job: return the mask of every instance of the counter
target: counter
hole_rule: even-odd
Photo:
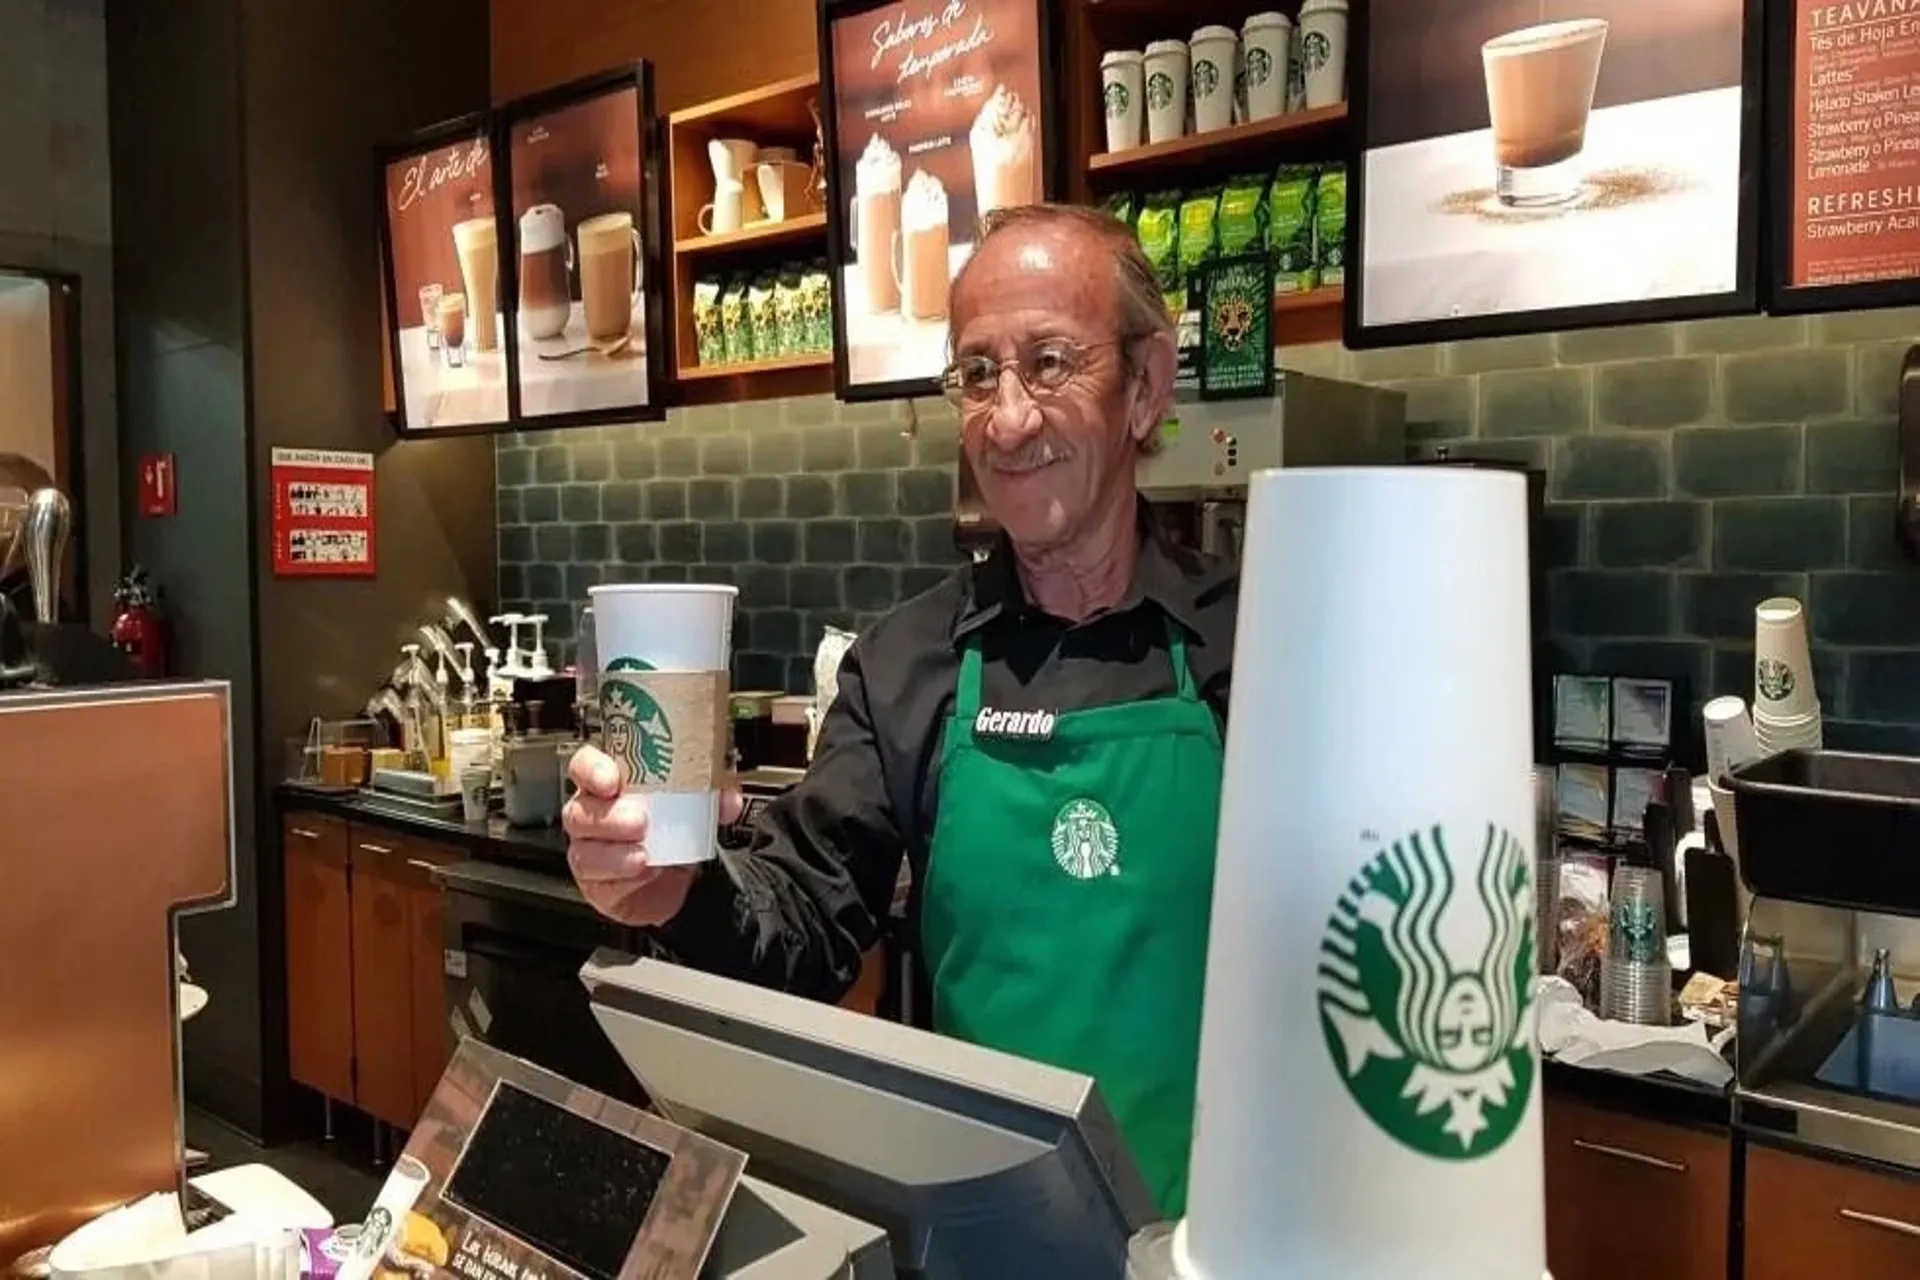
[[[497,815],[480,822],[429,817],[388,806],[359,792],[335,793],[316,791],[284,783],[275,792],[281,813],[297,811],[315,812],[460,849],[473,857],[547,870],[564,875],[566,862],[566,838],[559,826],[534,829],[513,828]]]

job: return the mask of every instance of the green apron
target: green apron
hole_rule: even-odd
[[[945,1035],[1094,1077],[1164,1215],[1171,1220],[1184,1211],[1223,757],[1215,716],[1196,692],[1179,627],[1167,623],[1178,688],[1173,697],[1058,714],[1045,741],[978,736],[982,662],[977,636],[965,650],[942,762],[938,813],[921,909],[921,943],[933,991],[934,1026]]]

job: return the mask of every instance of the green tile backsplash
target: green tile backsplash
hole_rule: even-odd
[[[1902,560],[1893,542],[1894,414],[1900,357],[1920,336],[1920,309],[1799,318],[1751,317],[1362,352],[1331,344],[1283,352],[1288,368],[1391,386],[1407,394],[1413,451],[1523,460],[1549,472],[1547,544],[1553,648],[1567,668],[1680,676],[1698,700],[1750,688],[1752,605],[1772,593],[1808,601],[1830,744],[1920,752],[1920,570]],[[562,643],[572,639],[571,608],[599,580],[729,579],[741,585],[736,682],[804,689],[822,625],[859,625],[937,580],[957,562],[950,535],[954,446],[950,413],[939,401],[853,406],[818,397],[675,412],[666,424],[505,436],[499,445],[501,596],[509,607],[547,610]]]

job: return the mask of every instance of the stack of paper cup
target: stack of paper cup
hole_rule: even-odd
[[[1123,151],[1141,146],[1145,114],[1144,58],[1138,50],[1113,50],[1104,54],[1101,62],[1103,107],[1108,152]]]
[[[1191,43],[1191,61],[1190,78],[1193,96],[1195,133],[1206,133],[1225,128],[1233,124],[1235,67],[1238,51],[1238,38],[1232,28],[1210,24],[1195,31]]]
[[[1280,116],[1286,111],[1293,44],[1293,23],[1285,13],[1263,12],[1248,17],[1242,32],[1244,55],[1248,119],[1257,121]]]
[[[727,713],[732,615],[738,588],[727,585],[654,585],[600,585],[589,589],[595,616],[603,747],[619,764],[625,789],[648,794],[649,818],[646,852],[649,863],[660,866],[693,864],[713,858],[718,822],[719,793],[727,771]]]
[[[1543,1153],[1531,984],[1534,970],[1532,738],[1526,481],[1519,474],[1437,468],[1339,468],[1262,471],[1251,480],[1203,1021],[1188,1215],[1175,1234],[1175,1265],[1186,1280],[1251,1280],[1279,1275],[1367,1280],[1539,1280],[1545,1269]]]
[[[1752,716],[1759,753],[1769,755],[1793,749],[1819,750],[1823,744],[1822,717],[1811,665],[1805,614],[1800,601],[1782,597],[1765,600],[1756,609],[1755,638],[1755,691]]]
[[[1145,50],[1144,63],[1147,132],[1149,142],[1164,142],[1184,136],[1189,98],[1189,50],[1185,41],[1167,40],[1150,43]]]

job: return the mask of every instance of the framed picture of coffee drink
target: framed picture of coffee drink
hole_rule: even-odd
[[[1769,169],[1770,247],[1768,309],[1784,313],[1920,304],[1920,24],[1920,7],[1904,4],[1843,4],[1830,0],[1789,0],[1768,6],[1768,137],[1782,140],[1782,160]]]
[[[1353,8],[1352,96],[1357,156],[1349,177],[1347,345],[1369,347],[1746,312],[1757,310],[1764,0],[1452,0],[1372,0]]]
[[[1058,156],[1048,69],[1055,38],[1048,0],[818,0],[826,150],[831,189],[828,214],[837,386],[845,400],[872,400],[931,393],[949,359],[949,298],[953,279],[971,253],[982,219],[993,210],[1041,202],[1049,193]]]
[[[508,357],[503,340],[502,282],[510,278],[499,233],[494,139],[489,118],[475,115],[435,128],[381,153],[378,159],[383,206],[380,224],[396,422],[403,435],[496,430],[511,418]]]
[[[660,290],[662,233],[659,153],[654,132],[650,67],[643,62],[509,104],[500,114],[514,289],[508,304],[515,419],[523,428],[664,417],[663,302]]]

